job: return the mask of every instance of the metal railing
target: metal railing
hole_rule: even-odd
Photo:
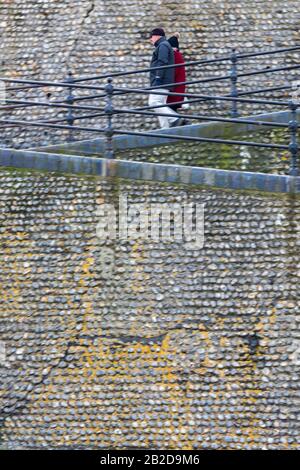
[[[288,48],[243,54],[238,54],[234,49],[230,55],[224,57],[186,62],[185,67],[196,67],[230,62],[230,72],[224,75],[186,81],[180,83],[186,85],[197,85],[207,83],[216,83],[228,80],[230,84],[230,93],[226,95],[215,94],[183,93],[165,92],[158,89],[162,86],[150,87],[113,86],[113,78],[133,76],[163,69],[182,67],[182,63],[153,68],[147,68],[78,78],[74,78],[70,71],[65,80],[59,82],[24,79],[0,78],[4,83],[23,85],[7,87],[7,93],[55,87],[66,91],[67,95],[63,100],[55,101],[42,101],[26,99],[6,99],[0,110],[8,111],[35,107],[67,112],[65,116],[56,119],[28,120],[4,118],[0,120],[1,129],[8,127],[36,127],[50,129],[69,130],[68,140],[72,141],[75,133],[81,131],[105,135],[106,141],[106,148],[105,157],[114,158],[113,141],[113,135],[119,135],[147,136],[148,138],[176,140],[257,147],[290,151],[290,161],[289,174],[294,176],[298,175],[298,158],[299,148],[297,139],[298,127],[297,113],[298,103],[294,100],[248,98],[253,95],[266,94],[279,91],[286,92],[291,91],[293,87],[292,80],[286,85],[266,87],[244,91],[239,90],[239,79],[283,72],[288,72],[300,69],[300,65],[291,65],[272,67],[266,67],[262,69],[239,72],[238,67],[240,61],[245,59],[300,51],[300,45]],[[249,124],[263,128],[269,127],[287,129],[289,133],[289,145],[283,145],[277,144],[192,136],[157,132],[144,132],[115,128],[113,118],[117,115],[156,116],[170,116],[158,110],[166,105],[161,105],[125,108],[114,106],[114,98],[118,96],[138,95],[146,96],[155,95],[162,95],[177,96],[180,101],[175,104],[195,104],[206,102],[230,102],[230,117],[213,116],[197,113],[180,113],[181,117],[188,120],[217,122],[237,124]],[[241,105],[256,105],[271,106],[281,110],[288,110],[291,116],[290,123],[272,122],[246,118],[241,118],[239,112]],[[75,125],[75,122],[96,118],[105,116],[107,123],[105,127],[95,127]],[[97,99],[106,99],[105,106],[96,106],[79,103]],[[86,82],[104,80],[108,80],[105,85],[91,85]],[[93,93],[83,96],[75,96],[74,91],[81,91]],[[171,87],[179,83],[169,83],[163,87]],[[74,115],[78,112],[88,111],[90,113]]]

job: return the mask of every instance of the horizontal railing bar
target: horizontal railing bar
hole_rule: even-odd
[[[20,91],[27,90],[33,88],[39,88],[43,85],[30,85],[32,86],[16,87],[10,87],[6,88],[6,91]]]
[[[64,122],[68,120],[68,118],[61,118],[63,119],[47,120],[49,121],[44,120],[38,121],[43,124],[47,124],[49,123],[50,124],[62,122]],[[10,124],[6,126],[6,125],[1,124],[0,127],[0,128],[17,127],[21,127],[17,124]]]
[[[288,89],[292,89],[292,86],[282,86],[278,87],[272,87],[250,91],[241,92],[237,92],[237,97],[240,96],[256,94],[265,93],[276,91],[286,90]],[[183,101],[180,103],[194,103],[198,102],[207,101],[206,99],[201,99],[197,100],[189,100]],[[227,94],[223,96],[226,97],[231,97],[231,95]]]
[[[78,82],[96,80],[108,78],[113,77],[123,76],[153,71],[170,68],[171,67],[179,67],[183,64],[175,64],[170,66],[170,65],[159,67],[147,68],[129,71],[127,72],[118,72],[96,76],[92,76],[83,78],[76,79],[73,81]],[[247,57],[251,57],[265,55],[270,55],[290,51],[300,50],[300,46],[297,46],[289,48],[281,49],[274,51],[265,51],[258,53],[240,54],[236,54],[237,59],[242,59]],[[198,65],[202,65],[222,62],[231,60],[231,55],[223,57],[211,59],[207,59],[187,62],[184,64],[186,67]]]
[[[126,72],[114,72],[110,74],[106,74],[97,76],[93,76],[84,78],[79,78],[74,80],[76,83],[84,81],[98,80],[102,79],[118,77],[137,74],[142,73],[146,73],[159,70],[171,68],[176,68],[184,65],[185,67],[208,64],[217,63],[230,60],[230,56],[222,58],[216,59],[207,59],[195,61],[187,62],[184,64],[175,64],[157,67],[151,67],[153,68],[148,67],[143,69],[134,70]]]
[[[211,143],[218,143],[231,145],[254,146],[254,147],[269,148],[285,150],[289,150],[289,146],[285,145],[273,144],[266,144],[253,142],[218,139],[200,137],[182,136],[169,134],[169,135],[165,134],[140,132],[129,131],[115,130],[115,134],[128,135],[143,136],[147,137],[160,138],[160,137],[165,138],[177,140],[186,140]]]
[[[282,86],[278,87],[266,88],[262,89],[243,92],[238,92],[238,96],[257,94],[265,92],[278,91],[288,89],[292,89],[292,86]],[[73,101],[76,102],[81,101],[85,101],[100,98],[104,98],[107,96],[104,94],[97,95],[88,96],[80,97],[73,97]],[[22,104],[22,105],[1,106],[1,110],[2,109],[8,110],[17,108],[30,107],[31,105],[26,105]],[[183,101],[178,103],[195,103],[202,102],[208,100],[201,98],[203,99],[189,100]],[[66,100],[58,100],[60,101],[49,102],[49,104],[62,104],[66,103]],[[114,96],[124,95],[127,93],[122,93],[116,92],[118,93],[114,93]],[[145,108],[138,108],[141,110],[149,108],[147,107]],[[225,97],[229,97],[231,95],[224,95]]]
[[[145,93],[147,95],[153,94],[158,95],[177,96],[182,97],[201,98],[204,100],[219,100],[243,102],[251,104],[266,104],[282,106],[289,106],[291,103],[283,101],[267,100],[253,100],[242,98],[227,96],[201,95],[194,93],[177,93],[169,91],[164,92],[152,89],[139,89],[118,87],[114,87],[114,91],[121,91],[141,94]],[[114,93],[114,96],[118,94],[119,93]]]
[[[205,79],[195,80],[191,81],[179,82],[166,84],[163,86],[168,87],[182,85],[188,85],[195,84],[208,83],[218,81],[227,80],[231,79],[231,75],[230,74],[218,77],[212,77]],[[246,77],[258,74],[269,73],[280,71],[289,70],[291,69],[290,67],[284,67],[282,68],[266,69],[257,71],[244,73],[240,74],[237,74],[237,78],[244,77]],[[160,86],[148,87],[141,89],[142,90],[147,90],[145,91],[152,90],[162,88],[161,84]],[[292,69],[296,69],[300,68],[300,64],[296,66],[290,66],[293,68]]]
[[[189,85],[214,82],[220,81],[227,80],[231,79],[231,75],[230,74],[217,77],[212,77],[204,79],[187,81],[181,82],[175,82],[169,83],[164,85],[164,87],[169,87],[183,85]],[[269,73],[294,69],[300,68],[298,64],[297,66],[285,67],[276,68],[272,69],[267,69],[251,72],[241,74],[237,74],[237,78],[250,76],[258,74]],[[157,86],[140,88],[140,90],[144,90],[146,91],[151,90],[155,90],[163,87],[161,86]],[[114,95],[121,95],[131,93],[130,88],[126,91],[114,93]],[[101,95],[99,96],[103,97],[106,95]]]
[[[258,121],[246,119],[214,117],[210,116],[206,116],[198,114],[182,114],[182,112],[179,116],[186,119],[195,119],[213,122],[222,122],[229,123],[248,124],[262,126],[282,128],[287,128],[290,126],[288,124],[280,123],[273,123],[266,121]],[[133,109],[128,109],[114,108],[114,114],[134,114],[150,116],[168,116],[170,115],[165,113],[161,113],[146,111],[153,109],[162,108],[166,105],[158,105],[156,106],[151,106],[143,108]],[[106,116],[105,112],[95,114],[79,116],[74,115],[72,118],[74,121],[80,119],[85,119],[97,117],[102,117]],[[57,120],[47,120],[39,121],[47,123],[66,121],[70,118],[65,118]],[[180,103],[187,103],[187,101],[184,101]],[[91,109],[95,109],[92,106]],[[86,108],[90,109],[89,107]]]
[[[170,87],[181,85],[191,85],[196,84],[207,83],[225,80],[229,80],[232,76],[228,74],[229,75],[225,75],[217,77],[211,77],[206,79],[194,80],[187,81],[181,82],[176,82],[165,84],[164,87]],[[152,90],[155,91],[155,90],[163,87],[162,85],[158,85],[160,86],[145,87],[140,89],[143,90],[148,91]]]
[[[278,91],[286,89],[292,89],[292,86],[280,86],[282,87],[277,87],[261,89],[252,91],[240,92],[238,92],[238,96],[257,94],[265,92]],[[80,97],[74,97],[73,100],[74,102],[90,100],[98,98],[104,98],[106,97],[105,93],[100,95],[96,95]],[[16,108],[25,107],[24,103],[23,105],[7,106],[1,106],[1,109],[12,109]],[[61,100],[59,101],[49,102],[49,103],[54,105],[66,103],[66,100]],[[186,103],[194,103],[198,102],[207,101],[207,99],[203,99],[203,98],[198,100],[186,101]],[[116,92],[118,93],[114,93],[114,96],[124,95],[128,94],[125,92]],[[225,97],[229,97],[231,95],[225,95]],[[27,106],[31,106],[31,103],[30,105]]]
[[[211,81],[215,81],[226,80],[231,78],[229,74],[225,76],[215,77],[207,79],[197,80],[187,81],[183,82],[179,82],[167,85],[167,86],[174,85],[189,85],[202,83],[206,83]],[[77,97],[73,97],[73,101],[81,101],[99,98],[105,98],[107,94],[103,93],[105,94],[100,94],[89,96]],[[157,86],[155,87],[146,87],[140,89],[142,90],[153,90],[161,88],[162,87]],[[125,92],[118,92],[114,93],[114,96],[119,96],[129,94],[127,93],[131,93],[127,91]],[[66,102],[62,100],[60,101],[53,102],[56,103],[61,103]]]
[[[33,85],[27,87],[23,87],[27,89],[43,87],[47,86],[68,87],[72,87],[82,89],[91,89],[95,90],[99,89],[104,90],[105,86],[81,85],[74,82],[69,83],[65,82],[53,82],[33,81],[22,79],[18,79],[0,78],[0,80],[8,82],[17,83],[28,83]],[[214,81],[221,80],[230,79],[230,75],[224,75],[226,76],[214,77],[210,78],[201,80],[196,80],[188,82],[181,82],[180,84],[184,83],[189,84],[206,83],[208,81]],[[173,86],[178,83],[172,82],[174,83],[167,84],[167,86]],[[113,77],[113,74],[103,77],[105,78],[109,78]],[[148,87],[148,89],[155,89],[160,87]],[[162,67],[158,67],[157,69],[165,68],[170,66],[164,66]],[[171,67],[176,67],[173,64]],[[81,81],[78,78],[77,81]]]
[[[82,89],[101,90],[105,90],[105,85],[101,86],[98,85],[96,86],[91,85],[73,84],[73,82],[62,82],[40,81],[34,80],[34,81],[22,79],[12,79],[4,77],[0,77],[0,81],[2,81],[12,83],[20,83],[44,86],[50,86],[57,87],[70,88],[70,87]]]
[[[219,143],[231,145],[235,145],[252,146],[264,148],[271,148],[275,149],[288,150],[289,146],[285,145],[273,144],[266,144],[253,142],[218,139],[199,137],[183,136],[168,134],[137,132],[131,131],[115,130],[113,134],[128,135],[143,136],[155,138],[162,138],[178,140],[182,140],[198,142]],[[95,132],[104,133],[108,130],[104,128],[90,128],[78,126],[72,126],[53,124],[45,124],[41,122],[34,122],[14,120],[7,121],[7,123],[15,125],[22,127],[23,126],[46,127],[50,128],[63,129],[91,132]],[[4,122],[0,120],[0,124]]]
[[[269,126],[286,128],[289,124],[275,123],[271,123],[263,121],[257,121],[241,119],[235,119],[216,117],[209,117],[197,114],[180,114],[181,117],[189,119],[198,119],[210,121],[227,122],[258,125],[262,125]],[[166,106],[165,104],[161,104],[163,105],[149,106],[133,109],[122,109],[118,108],[114,109],[114,114],[120,113],[125,114],[134,114],[154,116],[159,114],[156,112],[145,112],[152,109],[162,108]],[[31,102],[29,105],[26,100],[26,106],[43,106],[61,108],[80,110],[91,110],[98,111],[102,109],[95,106],[79,106],[55,104],[49,103],[45,103]],[[192,100],[182,101],[178,102],[178,104],[198,102],[199,100]],[[106,116],[105,112],[92,115],[90,117],[95,117]],[[160,116],[169,116],[169,114],[161,113]],[[79,118],[73,115],[73,120],[78,119]],[[230,101],[231,101],[231,97],[228,97]]]
[[[225,96],[220,96],[200,95],[185,93],[168,93],[155,91],[154,94],[161,95],[168,95],[173,96],[197,98],[208,100],[230,101],[242,102],[250,104],[264,104],[280,106],[288,106],[291,104],[286,102],[281,101],[261,100],[252,100],[244,98],[233,97]],[[32,106],[47,107],[68,109],[79,110],[89,110],[98,111],[102,109],[95,106],[83,106],[63,104],[56,104],[47,102],[43,103],[33,101],[21,100],[7,100],[8,103],[17,104],[23,104],[27,106],[25,107]],[[152,109],[148,107],[143,107],[143,110]],[[137,92],[142,93],[138,89]]]
[[[240,98],[227,96],[202,95],[198,94],[185,93],[163,92],[159,92],[155,90],[151,90],[147,91],[138,89],[117,88],[117,87],[113,89],[117,90],[115,91],[126,90],[135,93],[143,94],[144,93],[149,95],[152,94],[158,95],[177,96],[181,96],[198,98],[202,98],[206,100],[233,101],[242,102],[251,104],[266,104],[278,106],[289,106],[291,103],[283,101],[267,100],[252,100],[244,98]]]
[[[11,109],[18,108],[29,107],[33,104],[31,103],[40,103],[47,104],[47,102],[49,106],[54,105],[62,104],[66,103],[66,100],[51,101],[43,102],[39,102],[27,100],[18,100],[6,99],[5,102],[16,102],[18,101],[26,103],[25,102],[25,101],[29,103],[28,106],[26,104],[22,104],[18,105],[19,104],[13,105],[0,105],[0,109]]]
[[[300,68],[300,65],[292,65],[294,66],[279,67],[273,68],[269,68],[263,69],[259,71],[250,72],[240,73],[237,74],[237,77],[246,77],[263,74],[272,73],[282,71],[286,71],[298,69]]]
[[[261,89],[249,91],[242,92],[238,92],[238,96],[249,95],[253,94],[266,93],[274,91],[280,91],[285,90],[292,89],[292,86],[280,86],[278,87],[273,87]]]
[[[211,101],[202,98],[201,99],[197,98],[199,99],[191,99],[187,100],[177,101],[176,104],[195,104],[200,102]],[[141,111],[149,109],[155,109],[164,107],[168,106],[168,103],[160,105],[145,106],[136,108],[133,108],[137,110],[140,111]],[[212,101],[214,100],[210,100]]]
[[[81,115],[75,115],[71,118],[75,121],[77,120],[88,119],[98,117],[103,117],[106,115],[103,113],[95,113],[97,114]],[[48,122],[51,123],[64,122],[69,120],[69,117],[65,117],[65,118],[56,119],[44,120],[39,121],[39,122],[48,123]]]
[[[238,59],[242,59],[246,58],[263,56],[268,55],[273,55],[279,53],[286,52],[290,52],[298,50],[300,50],[300,46],[294,46],[294,47],[279,49],[278,49],[274,51],[264,51],[257,53],[238,53],[237,56]]]
[[[20,83],[39,84],[43,86],[71,87],[76,88],[96,90],[101,90],[105,91],[105,86],[82,85],[71,82],[49,82],[33,81],[18,79],[0,78],[0,80],[8,82],[16,83]],[[289,70],[299,69],[300,65],[295,65],[293,66],[288,66],[275,68],[271,68],[255,71],[242,73],[237,75],[237,77],[245,77],[263,74]],[[165,87],[178,85],[185,84],[185,85],[194,84],[205,83],[223,80],[232,78],[230,74],[218,77],[211,77],[207,79],[195,80],[191,81],[179,82],[174,82],[164,85]],[[160,86],[149,87],[139,90],[153,90],[161,88],[161,84]],[[126,93],[132,93],[131,89],[126,89]],[[125,93],[124,88],[119,90]],[[166,66],[158,68],[163,68]]]
[[[224,75],[226,76],[214,77],[208,79],[194,80],[182,82],[175,82],[164,85],[166,87],[176,86],[181,85],[191,85],[219,81],[224,80],[228,80],[232,77],[229,75]],[[131,89],[127,89],[127,91],[114,92],[114,96],[119,96],[128,94],[133,93],[135,93],[129,90]],[[152,86],[154,87],[150,87],[138,88],[141,90],[145,90],[147,91],[154,90],[162,88],[162,86]],[[99,98],[105,98],[107,94],[103,94],[99,95],[95,95]],[[84,97],[79,99],[89,99]],[[74,99],[77,100],[77,98]]]
[[[24,104],[8,105],[0,105],[0,110],[14,109],[25,108],[35,106],[39,106],[54,107],[79,110],[98,110],[102,108],[93,106],[79,106],[75,105],[61,104],[62,103],[66,103],[66,101],[59,101],[46,103],[33,101],[33,102],[21,100],[6,100],[12,102],[20,102]],[[208,101],[204,99],[195,99],[191,100],[188,100],[177,102],[181,104],[184,103],[190,104],[188,103],[196,103],[206,101]],[[149,109],[160,107],[164,107],[166,105],[160,105],[156,106],[137,108],[138,110]],[[229,96],[228,94],[224,96]]]
[[[177,116],[184,119],[195,119],[213,122],[235,123],[239,124],[263,126],[270,127],[285,128],[289,128],[289,124],[273,122],[265,121],[257,121],[244,118],[241,119],[237,118],[226,118],[211,116],[206,116],[199,114],[182,114],[182,113]],[[120,109],[118,108],[113,110],[115,114],[135,114],[153,116],[163,116],[170,117],[170,114],[165,113],[161,113],[146,111],[141,110],[141,111],[134,110],[128,109]]]
[[[32,106],[30,105],[26,105],[22,104],[18,105],[17,104],[15,105],[0,105],[0,111],[5,110],[10,110],[24,108]]]
[[[106,128],[91,128],[76,126],[65,125],[49,124],[44,123],[41,121],[32,122],[28,121],[16,120],[8,120],[6,121],[0,120],[0,124],[6,123],[14,125],[19,127],[26,126],[41,127],[59,129],[74,130],[90,132],[95,132],[104,133],[106,132]]]
[[[27,107],[32,106],[37,106],[44,107],[42,106],[53,108],[73,109],[74,110],[89,110],[98,111],[102,109],[103,109],[104,112],[104,108],[102,108],[95,106],[84,106],[72,105],[56,103],[40,102],[24,100],[5,100],[9,103],[23,104]],[[2,109],[1,105],[0,107],[0,111]]]
[[[97,114],[83,115],[77,115],[73,116],[73,120],[76,121],[78,120],[89,119],[97,117],[103,117],[106,115],[102,113],[95,113]],[[51,123],[64,122],[69,120],[68,116],[64,118],[58,119],[46,121],[47,120],[38,121],[46,123],[49,122]]]
[[[243,92],[238,92],[238,96],[257,94],[261,93],[266,92],[278,91],[286,89],[292,89],[292,86],[282,86],[278,87],[273,87]],[[107,96],[104,94],[97,94],[97,95],[78,97],[73,98],[73,101],[80,101],[96,99],[100,98],[104,98]],[[124,95],[127,93],[118,92],[113,94],[116,96]],[[203,99],[199,100],[190,101],[193,102],[207,101]],[[182,82],[185,84],[189,84],[192,82]],[[229,95],[223,95],[226,96],[231,96]],[[60,102],[64,102],[66,101],[62,101]]]
[[[238,96],[256,94],[267,92],[278,91],[286,89],[292,89],[292,86],[283,86],[281,87],[277,87],[261,89],[252,91],[242,92],[238,92]],[[86,100],[98,98],[103,98],[107,95],[104,94],[100,94],[102,95],[95,95],[90,97],[86,97],[80,98],[79,99],[75,98],[74,101],[81,100]],[[196,84],[200,83],[199,81],[191,81],[187,82],[182,82],[175,84],[178,85],[185,85]],[[129,92],[116,92],[115,91],[114,96],[119,96],[129,94]],[[214,81],[220,80],[227,79],[231,78],[229,76],[219,77],[213,80],[216,80]],[[147,87],[143,89],[140,90],[153,90],[161,88],[159,87]],[[206,80],[200,82],[205,83],[207,81]],[[231,96],[229,95],[223,95],[226,96]],[[200,101],[204,101],[206,100],[202,100]]]
[[[74,88],[92,90],[101,90],[105,91],[105,86],[94,85],[90,85],[72,84],[64,82],[45,82],[29,81],[21,79],[10,79],[4,78],[3,80],[0,76],[0,81],[14,82],[19,83],[28,83],[28,82],[33,84],[40,83],[41,87],[46,86],[53,86],[68,88],[71,86]],[[211,82],[229,79],[231,78],[230,74],[218,77],[213,77],[206,79],[197,80],[181,82],[174,82],[164,85],[167,86],[172,86],[184,84],[187,85],[194,84]],[[161,88],[161,86],[155,86],[153,87],[142,88],[139,90],[149,90],[153,89],[154,90],[157,88]],[[130,93],[129,89],[126,93]],[[102,97],[106,96],[104,93]]]
[[[104,116],[103,112],[102,114],[98,113],[96,114],[73,116],[73,119],[76,120],[88,119],[96,117]],[[64,118],[57,119],[43,120],[42,120],[38,122],[45,123],[51,123],[49,124],[55,123],[64,122],[69,120],[68,116]],[[1,124],[0,127],[0,128],[15,127],[13,124],[5,125]]]

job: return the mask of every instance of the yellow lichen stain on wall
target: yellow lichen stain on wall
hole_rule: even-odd
[[[116,446],[122,446],[126,440],[126,436],[122,434],[122,422],[127,419],[129,415],[135,412],[138,397],[143,398],[139,391],[147,387],[147,383],[142,384],[141,388],[135,391],[133,372],[139,372],[138,362],[142,361],[146,363],[162,360],[166,362],[165,366],[156,368],[157,372],[161,373],[161,380],[152,385],[154,393],[163,394],[170,408],[169,423],[161,430],[156,431],[164,436],[171,448],[176,448],[178,442],[184,443],[186,449],[191,449],[193,444],[189,442],[187,420],[191,415],[188,404],[184,403],[184,394],[178,384],[178,377],[174,369],[172,362],[168,362],[167,357],[171,351],[168,334],[160,345],[156,346],[138,343],[125,345],[117,350],[111,348],[108,341],[99,347],[90,342],[87,344],[79,341],[78,346],[72,346],[68,352],[80,355],[75,369],[70,365],[66,368],[61,369],[59,365],[49,376],[50,384],[42,386],[42,390],[34,399],[29,410],[35,415],[34,410],[41,410],[45,408],[38,405],[46,402],[50,411],[52,402],[49,398],[56,387],[61,390],[70,382],[76,384],[83,379],[82,388],[88,387],[92,390],[94,384],[97,384],[97,373],[100,369],[105,371],[105,383],[101,388],[107,392],[118,395],[120,383],[125,380],[132,385],[130,389],[133,400],[126,400],[122,409],[117,406],[113,414],[119,424],[121,434],[115,433]],[[111,432],[109,427],[111,422],[109,419],[106,427],[104,423],[98,425],[94,422],[85,421],[84,427],[96,438]],[[68,445],[69,440],[67,436],[59,436],[53,432],[52,436],[56,446]],[[146,418],[139,418],[133,427],[132,432],[136,429],[147,431],[148,427]],[[76,419],[76,400],[68,402],[68,406],[75,411],[74,420],[80,419],[79,413]],[[179,420],[181,424],[176,428],[179,434],[175,434],[175,430],[172,426],[172,420]],[[85,437],[85,444],[90,444],[90,438]],[[97,403],[97,399],[93,397],[89,401]],[[80,396],[80,392],[75,392],[76,397]],[[114,371],[114,375],[110,376],[110,371]]]
[[[95,260],[94,259],[93,257],[89,257],[87,258],[86,258],[82,265],[82,270],[86,276],[91,276],[90,269],[93,265]]]

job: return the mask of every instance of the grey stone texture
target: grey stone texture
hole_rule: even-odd
[[[1,399],[0,430],[2,447],[10,449],[65,448],[108,449],[146,448],[163,449],[299,449],[299,234],[300,212],[299,196],[198,188],[168,183],[137,182],[91,176],[71,176],[0,168],[0,221]],[[205,203],[205,240],[203,248],[196,248],[187,243],[147,239],[105,240],[98,237],[99,210],[105,204],[119,205],[119,195],[126,195],[129,203]]]

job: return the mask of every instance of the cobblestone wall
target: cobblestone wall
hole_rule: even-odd
[[[0,169],[0,218],[1,400],[1,440],[4,448],[82,448],[231,449],[299,449],[299,239],[300,205],[297,197],[201,189],[183,186],[107,180]],[[193,249],[182,243],[156,243],[150,240],[101,241],[96,235],[97,211],[104,203],[118,204],[119,196],[126,193],[129,203],[196,202],[205,204],[205,243],[203,248]]]
[[[68,70],[72,70],[75,77],[97,75],[114,71],[121,71],[148,66],[152,52],[152,47],[146,37],[149,31],[156,25],[164,26],[168,36],[178,30],[181,34],[181,47],[187,61],[228,54],[234,46],[239,51],[254,51],[263,49],[287,47],[299,43],[300,17],[298,1],[288,0],[284,4],[280,1],[243,0],[238,2],[231,0],[194,1],[190,0],[162,0],[152,3],[145,0],[83,0],[79,2],[64,0],[35,1],[31,0],[5,0],[1,2],[0,19],[1,49],[1,75],[14,78],[29,78],[51,80],[62,80],[66,78]],[[33,142],[48,143],[62,141],[64,134],[60,131],[27,130],[22,132],[10,129],[3,138],[7,145],[30,147]],[[251,60],[238,65],[239,70],[259,69],[280,64],[299,63],[298,53]],[[241,81],[240,88],[287,83],[293,75],[292,71]],[[189,69],[188,78],[193,79],[227,73],[229,64]],[[139,128],[156,127],[156,119],[122,116],[115,121],[120,126]],[[230,89],[229,82],[211,85],[189,86],[189,92],[227,93]],[[34,89],[30,94],[31,98],[45,99],[50,90],[52,100],[65,98],[67,94],[55,89]],[[143,74],[128,78],[127,82],[117,79],[116,84],[132,86],[148,84],[148,76]],[[213,102],[209,105],[201,105],[199,109],[223,113],[228,111],[228,105]],[[143,105],[146,98],[132,97],[118,101],[120,105]],[[28,117],[28,111],[20,110],[16,112],[8,112],[9,116]],[[29,108],[30,112],[41,117],[49,116],[48,112],[39,111],[35,108]],[[17,92],[17,98],[28,97],[28,92]],[[103,102],[98,99],[87,103],[99,106]],[[66,117],[64,113],[54,112],[50,116]],[[91,122],[103,125],[102,117]],[[77,134],[76,138],[86,137],[91,134]],[[9,92],[10,98],[16,94]]]

